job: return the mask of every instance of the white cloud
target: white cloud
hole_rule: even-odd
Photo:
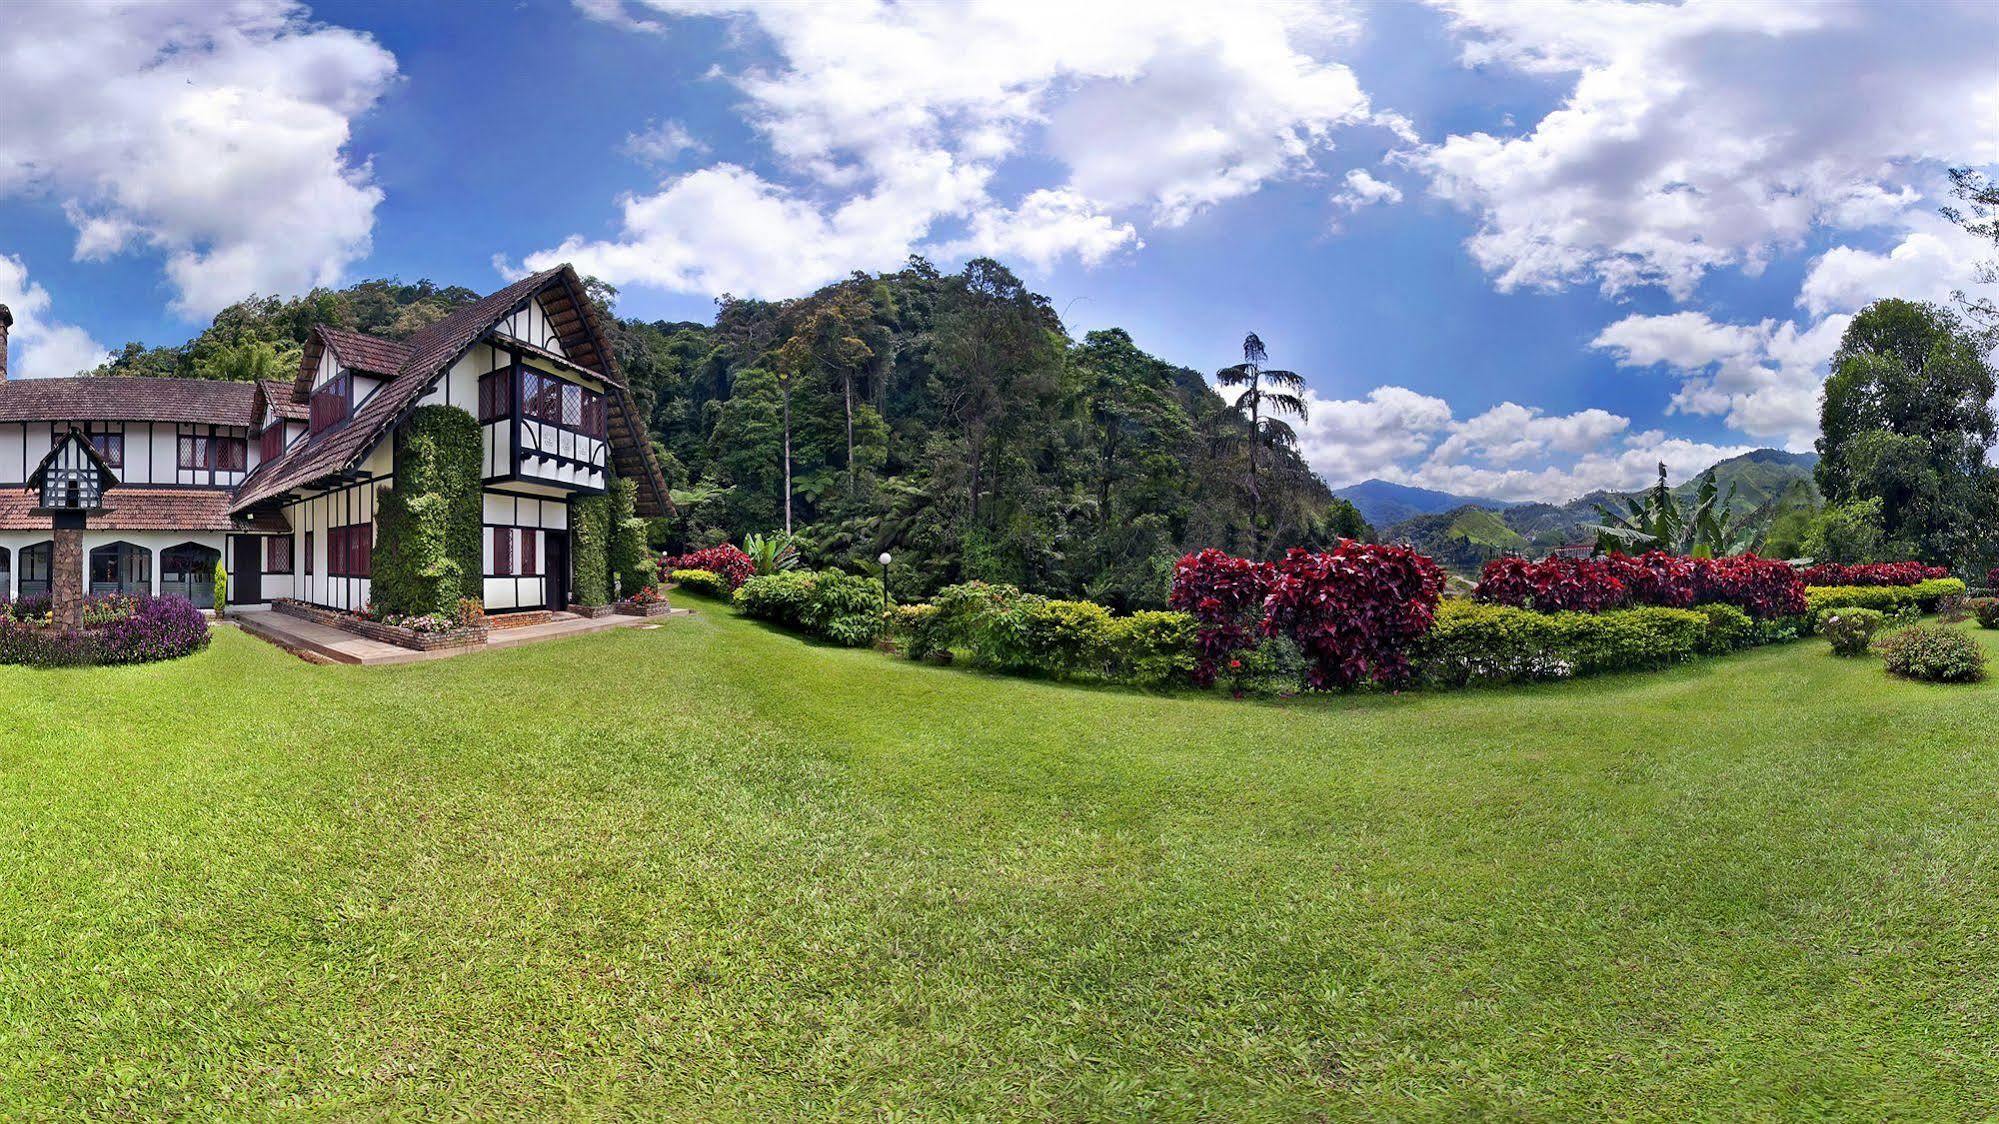
[[[1686,480],[1716,462],[1751,451],[1753,446],[1710,444],[1650,431],[1629,436],[1618,446],[1590,452],[1565,465],[1536,468],[1496,468],[1459,462],[1434,460],[1384,478],[1450,492],[1506,500],[1543,500],[1562,503],[1598,490],[1632,491],[1654,482],[1658,464],[1666,463],[1671,480]]]
[[[1980,286],[1975,283],[1975,263],[1990,256],[1993,248],[1936,215],[1927,215],[1914,220],[1900,242],[1881,253],[1842,246],[1832,248],[1813,261],[1800,288],[1798,304],[1813,316],[1856,311],[1877,298],[1890,297],[1946,303],[1954,290],[1973,290],[1999,296],[1999,286]]]
[[[670,164],[686,153],[701,154],[708,151],[708,146],[696,138],[678,121],[669,120],[649,123],[645,129],[627,135],[622,149],[626,154],[646,163],[658,165]]]
[[[0,305],[8,305],[16,321],[9,335],[8,378],[52,377],[72,375],[94,368],[108,356],[108,350],[82,329],[53,319],[49,312],[53,301],[44,287],[30,282],[26,267],[20,259],[0,252]]]
[[[8,107],[0,139],[0,195],[49,194],[61,201],[76,230],[79,260],[100,260],[141,245],[163,252],[181,312],[203,316],[251,292],[291,292],[338,281],[342,269],[368,252],[375,208],[383,197],[366,167],[347,156],[351,120],[371,107],[396,74],[394,58],[366,35],[310,22],[303,6],[281,0],[166,0],[158,3],[32,4],[11,6],[0,42],[0,104]]]
[[[1362,399],[1327,400],[1308,390],[1305,396],[1308,414],[1304,423],[1293,422],[1299,438],[1299,451],[1304,460],[1336,487],[1395,471],[1401,463],[1426,453],[1451,422],[1452,411],[1448,401],[1400,387],[1377,387]]]
[[[1353,169],[1344,176],[1345,189],[1333,195],[1330,200],[1338,208],[1350,211],[1377,204],[1400,204],[1404,198],[1402,190],[1393,184],[1377,179],[1364,169]]]
[[[1775,254],[1800,247],[1814,227],[1847,229],[1904,222],[1939,162],[1999,162],[1999,87],[1991,63],[1999,54],[1999,22],[1977,5],[1880,5],[1692,0],[1680,5],[1456,0],[1448,5],[1468,64],[1508,66],[1547,77],[1574,76],[1567,100],[1522,136],[1461,135],[1408,156],[1430,176],[1432,192],[1478,215],[1480,226],[1467,248],[1503,289],[1594,282],[1608,293],[1654,284],[1684,298],[1714,268],[1761,269]]]
[[[1630,315],[1606,327],[1591,344],[1612,354],[1622,366],[1640,368],[1659,366],[1679,374],[1682,382],[1672,401],[1672,411],[1723,417],[1731,427],[1747,435],[1778,441],[1792,450],[1809,449],[1818,433],[1818,400],[1828,361],[1849,318],[1843,315],[1826,317],[1804,328],[1794,321],[1765,320],[1755,325],[1718,323],[1702,313],[1689,311],[1657,316]]]
[[[1449,436],[1434,450],[1431,460],[1455,461],[1474,456],[1500,464],[1547,456],[1550,452],[1581,453],[1592,450],[1629,428],[1629,419],[1593,407],[1568,415],[1550,416],[1537,409],[1507,401],[1465,421],[1454,423]]]
[[[1135,219],[1173,226],[1276,180],[1309,175],[1339,129],[1369,125],[1414,140],[1405,119],[1373,110],[1350,70],[1332,58],[1355,31],[1343,4],[1249,4],[1221,19],[1199,0],[1078,6],[1061,12],[1000,0],[950,4],[758,4],[673,0],[577,0],[587,16],[643,30],[659,30],[676,18],[724,16],[768,46],[777,64],[751,67],[730,76],[745,97],[743,111],[778,161],[774,172],[719,165],[735,193],[758,203],[743,216],[688,205],[687,195],[705,182],[687,176],[624,201],[621,229],[610,239],[571,238],[556,250],[529,255],[530,264],[579,253],[608,279],[701,292],[726,277],[744,294],[785,295],[858,269],[890,266],[910,252],[1016,254],[1043,268],[1070,256],[1088,265],[1143,245]],[[992,194],[996,174],[1032,158],[1034,178],[1012,199]],[[799,240],[815,235],[868,252],[847,258]],[[691,220],[731,227],[775,219],[785,224],[775,231],[698,229]],[[778,238],[793,243],[789,254],[771,250]]]

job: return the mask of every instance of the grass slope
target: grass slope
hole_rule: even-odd
[[[811,646],[712,611],[692,620],[441,662],[372,670],[308,666],[230,630],[193,660],[141,668],[0,674],[0,1114],[643,1117],[1016,1116],[1072,1118],[1978,1116],[1999,1111],[1999,946],[1998,688],[1923,688],[1801,642],[1662,674],[1513,691],[1263,705],[1063,688]]]

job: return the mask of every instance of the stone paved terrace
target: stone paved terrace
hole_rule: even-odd
[[[336,628],[261,608],[231,609],[226,618],[247,632],[313,662],[371,666],[407,663],[447,658],[471,652],[506,648],[549,639],[659,623],[669,617],[639,617],[619,615],[587,618],[561,612],[545,623],[493,631],[484,646],[447,648],[431,651],[417,651],[356,635]],[[690,610],[677,610],[668,616],[690,615]]]

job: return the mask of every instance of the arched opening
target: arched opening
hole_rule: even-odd
[[[161,552],[161,594],[183,596],[201,608],[215,608],[214,569],[222,554],[217,549],[190,542],[171,547]]]
[[[94,596],[109,594],[143,595],[151,592],[152,555],[150,550],[132,543],[120,541],[93,548],[88,555],[89,593]]]
[[[50,594],[50,576],[52,571],[53,541],[45,541],[22,548],[19,553],[19,593],[22,598]]]

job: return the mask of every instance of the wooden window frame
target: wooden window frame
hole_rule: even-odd
[[[272,536],[265,539],[264,573],[274,575],[291,575],[294,569],[293,542],[289,536]]]

